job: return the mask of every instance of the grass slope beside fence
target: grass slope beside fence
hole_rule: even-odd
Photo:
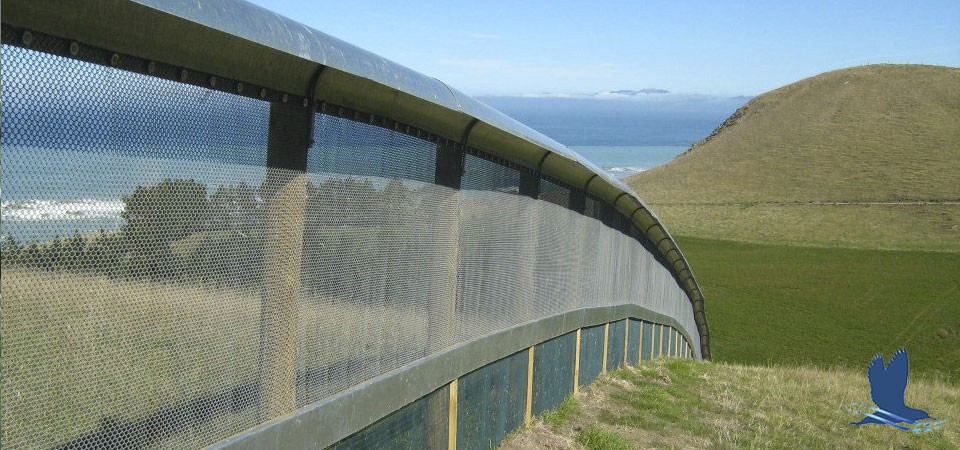
[[[555,412],[512,435],[501,445],[502,449],[611,450],[642,448],[682,449],[801,448],[824,448],[901,449],[912,448],[953,449],[960,447],[960,387],[938,381],[911,379],[906,391],[906,404],[924,409],[937,419],[946,419],[945,427],[935,432],[917,434],[879,425],[857,427],[849,424],[863,417],[847,411],[849,404],[869,402],[869,385],[864,370],[745,366],[739,364],[660,359],[621,369],[599,379],[576,396],[570,398]]]

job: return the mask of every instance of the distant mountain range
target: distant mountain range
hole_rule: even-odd
[[[516,97],[531,98],[563,98],[604,99],[627,99],[641,97],[657,96],[672,93],[668,90],[656,88],[643,88],[645,89],[633,90],[626,89],[620,90],[602,91],[591,93],[565,93],[547,92],[528,94],[523,94]]]
[[[620,95],[633,96],[647,94],[667,94],[671,92],[663,89],[651,88],[644,88],[646,89],[634,90],[621,90],[605,92],[599,93],[596,95],[610,93],[608,94],[616,94]]]

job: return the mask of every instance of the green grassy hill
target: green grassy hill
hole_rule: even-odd
[[[812,449],[830,448],[845,449],[955,449],[960,447],[960,388],[911,374],[905,396],[908,405],[926,410],[932,417],[947,421],[938,431],[917,434],[879,425],[852,426],[848,423],[863,417],[847,410],[851,403],[870,403],[865,361],[860,370],[770,367],[753,367],[724,363],[708,363],[685,360],[656,360],[645,362],[636,368],[624,368],[600,379],[574,397],[570,397],[557,409],[511,436],[501,446],[505,449],[627,450],[636,448],[683,449],[728,449],[761,448]]]
[[[933,66],[877,65],[834,71],[794,83],[755,98],[723,123],[713,134],[667,165],[627,179],[675,234],[704,290],[715,360],[745,364],[859,367],[869,355],[907,346],[916,372],[938,376],[954,384],[960,380],[960,203],[960,69]]]
[[[664,166],[627,178],[627,182],[655,209],[676,234],[754,242],[795,243],[806,245],[960,251],[960,69],[934,66],[902,65],[873,65],[835,71],[808,78],[754,98],[728,119],[710,136]]]

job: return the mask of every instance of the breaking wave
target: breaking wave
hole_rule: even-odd
[[[120,214],[124,209],[124,203],[120,200],[73,199],[67,200],[57,200],[36,199],[32,200],[12,201],[5,201],[0,204],[0,219],[7,221],[33,221],[54,220],[58,221],[69,220],[120,218]]]

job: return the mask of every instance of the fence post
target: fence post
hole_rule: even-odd
[[[569,209],[570,209],[581,214],[585,213],[586,205],[586,195],[584,191],[580,189],[576,188],[571,188],[570,191]]]
[[[451,251],[444,256],[444,272],[438,278],[439,286],[431,302],[430,309],[427,313],[428,351],[434,351],[451,344],[455,338],[457,321],[456,309],[460,256],[459,239],[461,219],[460,215],[459,192],[464,171],[465,154],[459,145],[449,142],[442,142],[437,145],[434,183],[449,189],[440,191],[441,199],[437,205],[436,217],[447,217],[451,225],[443,230],[444,234],[442,241],[451,243]],[[448,448],[456,449],[457,396],[458,382],[454,379],[449,385],[449,408],[441,408],[439,402],[428,405],[428,433],[432,436],[439,436],[444,431],[439,427],[446,423],[448,440],[442,444]],[[439,443],[435,439],[431,439],[431,449],[440,448]]]
[[[260,338],[259,361],[260,399],[258,411],[259,420],[267,420],[292,412],[296,406],[296,364],[297,308],[301,298],[301,266],[307,185],[305,175],[308,148],[312,138],[313,109],[298,102],[273,102],[270,109],[266,178],[262,187],[262,195],[266,204],[266,234],[264,244],[264,288],[261,294]]]
[[[538,255],[541,220],[540,208],[542,202],[536,201],[528,207],[524,207],[521,213],[523,219],[531,228],[532,234],[526,244],[516,246],[522,257],[524,252],[529,252],[530,262],[520,267],[518,275],[520,290],[517,294],[518,300],[527,307],[517,311],[524,315],[522,320],[530,320],[536,317],[536,310],[541,291],[545,286],[538,284]],[[518,190],[519,195],[537,200],[540,193],[540,173],[521,169]]]
[[[658,358],[663,358],[664,343],[663,338],[664,340],[664,331],[665,325],[661,324],[659,326],[659,341]]]
[[[607,367],[608,356],[609,334],[609,323],[604,324],[603,346],[602,353],[602,357],[601,374],[605,374],[607,372],[606,365]]]
[[[536,199],[539,197],[540,189],[540,178],[539,173],[526,170],[520,171],[519,190],[519,195]]]
[[[581,328],[576,329],[576,344],[575,348],[574,373],[574,383],[573,392],[575,396],[579,391],[579,372],[581,349]]]
[[[447,432],[448,440],[447,446],[448,450],[456,450],[457,446],[457,435],[458,431],[457,427],[458,413],[458,379],[454,379],[449,384],[448,390],[449,388],[448,417],[447,422],[448,428]]]
[[[625,329],[623,359],[622,363],[625,365],[629,365],[628,363],[629,341],[629,331],[630,325],[629,318],[624,319],[625,325]]]
[[[681,355],[681,337],[682,337],[679,331],[680,330],[675,330],[675,343],[674,356],[676,357],[680,357]]]
[[[642,355],[643,343],[643,329],[644,321],[641,320],[639,326],[639,333],[638,331],[639,336],[638,355],[638,362],[641,363],[643,362]]]
[[[438,202],[437,217],[447,217],[451,225],[444,230],[443,241],[452,244],[449,252],[445,257],[445,271],[439,278],[441,286],[436,295],[428,315],[429,351],[437,350],[451,344],[455,336],[456,317],[455,317],[460,256],[459,240],[460,230],[460,201],[459,192],[462,182],[465,154],[457,144],[448,142],[438,144],[436,156],[435,183],[452,190],[442,192],[443,201]]]
[[[524,424],[529,425],[532,420],[533,383],[534,358],[536,345],[534,345],[528,348],[528,365],[527,370],[526,391],[524,417]]]

